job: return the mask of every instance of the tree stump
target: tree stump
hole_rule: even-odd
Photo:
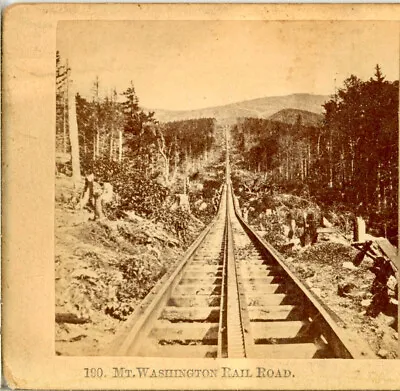
[[[93,190],[94,176],[92,172],[85,177],[85,184],[83,192],[80,200],[76,206],[76,209],[82,209],[90,203],[94,208],[93,197]]]
[[[316,222],[312,213],[309,213],[306,218],[303,218],[303,231],[301,237],[300,235],[300,240],[301,244],[303,247],[311,244],[315,244],[316,243],[318,239],[317,226]]]
[[[94,208],[95,212],[94,216],[94,220],[101,220],[105,218],[104,211],[104,206],[112,201],[113,195],[113,188],[111,184],[107,182],[102,184],[98,184],[97,182],[94,182],[93,190],[94,204]]]
[[[190,213],[190,208],[189,199],[187,194],[175,194],[175,201],[173,204],[169,209],[173,211],[179,209]]]
[[[366,225],[364,219],[361,217],[356,217],[354,221],[354,231],[353,229],[354,237],[354,241],[358,242],[362,242],[365,241],[366,227]]]

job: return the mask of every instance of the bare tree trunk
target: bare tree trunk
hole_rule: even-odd
[[[333,186],[333,162],[332,139],[332,130],[330,129],[329,148],[329,187],[332,188]]]
[[[93,159],[95,162],[96,158],[96,134],[94,134],[93,137]]]
[[[68,101],[67,97],[68,91],[68,79],[67,80],[65,90],[63,94],[64,100],[63,119],[63,152],[67,154],[67,131],[68,111]],[[68,74],[67,77],[68,78]]]
[[[320,146],[321,132],[320,132],[318,136],[317,145],[317,156],[319,159],[320,151]]]
[[[96,157],[99,158],[100,156],[100,134],[98,130],[97,129],[96,136]]]
[[[169,170],[170,172],[169,165],[169,160],[168,158],[164,158],[165,162],[164,173],[165,181],[168,186],[169,183]]]
[[[350,177],[351,181],[353,181],[354,173],[354,162],[355,156],[354,158],[354,154],[352,151],[351,156],[351,173]]]
[[[78,128],[77,124],[76,107],[75,95],[72,87],[71,86],[68,88],[69,94],[68,100],[69,126],[69,130],[71,149],[72,171],[72,175],[75,186],[77,185],[81,178],[80,170],[79,147]]]
[[[176,177],[178,169],[178,160],[177,155],[175,152],[174,157],[173,170],[171,180],[172,183],[175,182]]]
[[[85,159],[87,155],[87,144],[86,135],[84,131],[83,133],[83,149]]]
[[[118,159],[119,163],[121,163],[123,158],[123,137],[122,130],[119,130],[119,155]]]
[[[94,160],[99,157],[99,78],[97,75],[93,86],[94,90],[94,101],[96,110],[95,119],[95,126],[94,145],[93,144],[94,151]]]
[[[289,152],[287,149],[286,158],[286,180],[289,180]]]
[[[169,184],[169,180],[170,164],[169,159],[165,153],[160,149],[159,148],[159,153],[160,153],[164,162],[164,179],[167,186]]]
[[[111,130],[110,135],[110,139],[109,156],[109,160],[112,161],[113,159],[113,133]]]

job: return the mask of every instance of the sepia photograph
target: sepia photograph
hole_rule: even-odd
[[[400,387],[400,343],[398,337],[399,217],[400,5],[390,4],[31,4],[12,5],[4,10],[2,29],[2,384],[10,389],[99,390],[392,390]]]
[[[55,355],[107,355],[179,358],[358,359],[395,359],[398,353],[398,292],[396,259],[398,235],[398,146],[399,68],[397,24],[384,22],[184,21],[62,21],[58,23],[55,59],[56,139],[55,206]]]

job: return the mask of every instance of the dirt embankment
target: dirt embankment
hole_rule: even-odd
[[[66,186],[59,186],[56,194],[57,198],[55,214],[55,278],[56,300],[56,355],[98,355],[106,353],[118,329],[160,278],[173,267],[181,257],[186,246],[172,233],[166,230],[161,223],[156,224],[148,220],[132,215],[131,220],[101,221],[90,221],[94,214],[85,210],[74,210],[68,200],[70,196]],[[204,225],[194,220],[189,227],[188,242],[198,235]]]
[[[341,318],[342,322],[341,326],[347,329],[350,333],[354,333],[367,342],[372,351],[379,357],[389,359],[398,357],[397,310],[397,305],[391,304],[375,317],[369,316],[367,310],[372,298],[371,287],[375,276],[369,269],[373,261],[367,258],[358,268],[348,269],[358,251],[348,245],[326,241],[301,249],[295,249],[286,255],[286,262],[320,299]]]

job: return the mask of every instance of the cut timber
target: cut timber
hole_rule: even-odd
[[[241,268],[241,274],[243,278],[247,278],[249,279],[254,278],[256,279],[262,276],[268,277],[281,276],[283,277],[285,275],[283,269],[279,268],[271,269],[258,270],[254,270],[251,268]]]
[[[286,320],[300,320],[303,314],[303,310],[301,306],[287,305],[277,305],[273,306],[253,306],[248,308],[249,317],[251,321],[263,321]]]
[[[182,295],[178,296],[174,295],[168,300],[167,305],[169,306],[186,307],[211,306],[209,307],[215,306],[219,306],[220,302],[220,296],[216,295],[209,295],[211,296],[203,295]]]
[[[294,285],[289,283],[284,283],[286,284],[268,284],[261,286],[254,286],[254,285],[246,287],[246,291],[249,292],[250,296],[254,291],[254,294],[258,294],[279,293],[284,293],[292,291],[298,292],[295,286]]]
[[[317,345],[313,343],[296,343],[294,344],[279,344],[257,345],[256,344],[253,350],[255,356],[251,358],[285,359],[308,359],[320,357],[329,357],[329,353],[323,348],[322,349]]]
[[[213,285],[222,283],[222,278],[220,277],[210,277],[204,276],[206,277],[198,278],[193,278],[183,277],[181,281],[181,283],[186,284],[201,284],[199,285],[208,284]]]
[[[398,269],[398,263],[397,265],[398,260],[396,247],[395,247],[385,238],[379,238],[375,240],[375,242],[379,248],[386,257],[390,259],[393,265]]]
[[[200,286],[196,284],[179,284],[175,289],[173,293],[175,295],[193,294],[200,295],[219,295],[221,292],[221,286],[209,285],[211,286]]]
[[[256,271],[262,273],[260,274],[267,272],[280,272],[284,270],[278,265],[257,264],[252,264],[244,262],[242,264],[238,265],[241,271],[246,272],[244,271],[249,271],[253,272]]]
[[[159,340],[174,341],[178,340],[181,341],[202,341],[203,343],[210,344],[216,343],[218,339],[218,323],[174,323],[172,324],[168,322],[158,321],[155,325],[150,334],[150,338],[155,338]]]
[[[252,334],[255,340],[272,339],[287,339],[296,337],[301,336],[302,332],[306,328],[307,323],[303,321],[278,321],[276,322],[252,322],[251,324]]]
[[[282,281],[283,277],[282,275],[278,276],[269,276],[258,278],[244,278],[242,279],[243,285],[248,286],[248,285],[261,286],[272,283],[277,283],[281,281]]]
[[[199,307],[195,308],[189,307],[177,307],[167,306],[162,313],[161,316],[162,319],[166,319],[172,321],[188,321],[192,322],[196,321],[199,322],[203,321],[214,322],[218,322],[219,318],[219,307]]]
[[[222,266],[216,265],[205,265],[202,267],[197,266],[193,265],[189,265],[185,270],[186,273],[217,273],[222,272]]]
[[[246,295],[247,303],[248,306],[283,305],[288,304],[291,304],[289,305],[301,303],[303,300],[302,296],[298,295],[291,295],[280,293],[274,293],[272,294],[266,294],[262,295],[256,294],[250,295]]]
[[[218,271],[213,271],[215,272],[210,271],[206,272],[208,271],[203,272],[198,270],[199,271],[189,271],[184,274],[184,278],[190,279],[194,279],[197,281],[214,277],[214,278],[218,278],[222,277],[222,270]]]
[[[56,313],[55,315],[55,319],[56,323],[63,323],[78,324],[82,324],[89,323],[91,319],[85,318],[81,318],[74,314],[68,313]]]
[[[157,345],[155,346],[149,345],[143,347],[141,351],[139,352],[139,356],[152,357],[182,358],[217,358],[217,346],[209,345]]]

